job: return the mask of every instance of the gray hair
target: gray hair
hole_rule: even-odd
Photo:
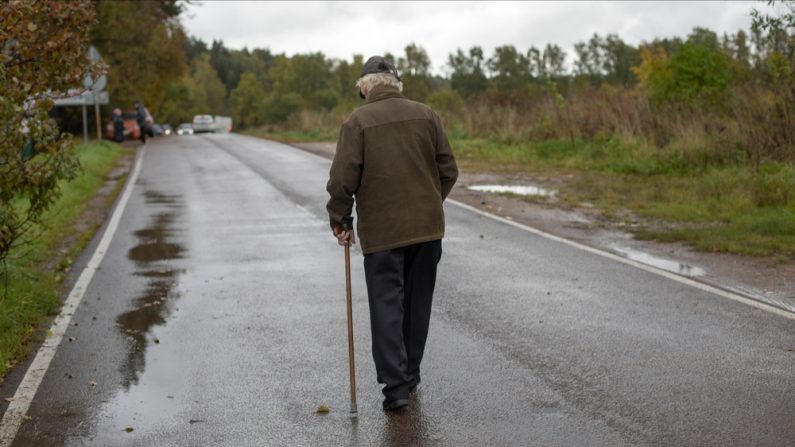
[[[372,73],[371,74],[367,74],[356,81],[356,86],[363,90],[371,91],[373,87],[381,85],[386,86],[390,86],[396,88],[402,92],[403,86],[402,82],[397,79],[392,73]]]

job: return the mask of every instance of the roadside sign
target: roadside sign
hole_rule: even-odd
[[[95,104],[93,92],[88,91],[78,95],[54,99],[54,104],[56,107],[93,105]],[[101,105],[105,105],[109,103],[109,95],[107,91],[101,91],[96,95],[97,103]]]

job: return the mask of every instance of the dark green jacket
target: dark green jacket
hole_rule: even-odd
[[[354,196],[358,218],[357,229],[364,254],[372,253],[443,238],[444,232],[444,216],[442,203],[451,190],[459,173],[439,116],[425,105],[405,98],[394,88],[379,86],[370,91],[365,105],[354,111],[342,125],[327,187],[330,197],[327,206],[331,225],[350,223]]]

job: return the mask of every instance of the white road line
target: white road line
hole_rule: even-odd
[[[103,259],[113,238],[140,171],[143,157],[145,153],[145,147],[142,147],[139,153],[122,195],[103,235],[96,249],[64,303],[61,312],[55,319],[50,329],[51,335],[46,338],[22,380],[0,423],[0,447],[9,447],[12,443],[38,389],[71,321],[74,312],[80,303],[86,290]]]
[[[471,206],[448,198],[446,202],[475,213],[524,230],[545,238],[577,248],[606,258],[632,266],[698,289],[775,314],[791,320],[795,320],[795,314],[779,308],[691,279],[645,264],[626,258],[564,238],[550,234],[532,227],[483,211]]]

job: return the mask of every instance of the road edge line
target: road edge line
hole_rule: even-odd
[[[135,163],[124,190],[116,206],[100,241],[86,266],[81,273],[66,299],[58,316],[54,319],[49,331],[50,335],[45,339],[19,385],[0,423],[0,447],[9,447],[15,439],[24,418],[57,350],[68,328],[74,312],[82,300],[83,296],[100,265],[110,245],[130,197],[140,171],[146,147],[142,146],[137,155]]]
[[[731,292],[722,289],[696,280],[685,277],[596,248],[571,240],[545,232],[536,228],[484,211],[467,204],[451,199],[445,201],[458,207],[529,232],[544,238],[551,240],[634,267],[719,296],[795,321],[795,314],[786,310]]]

